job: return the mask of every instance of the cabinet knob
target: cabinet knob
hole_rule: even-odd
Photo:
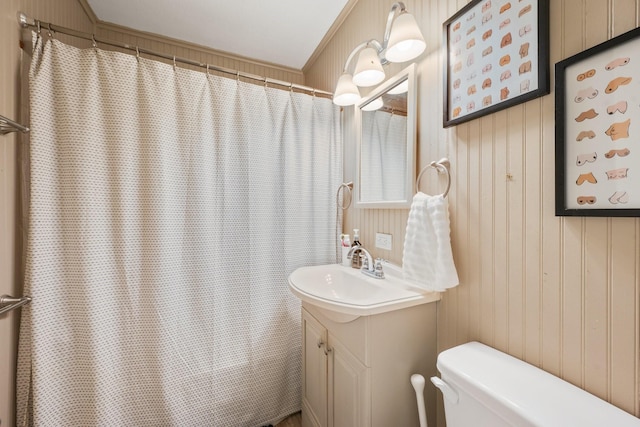
[[[327,357],[329,353],[332,352],[332,348],[327,346],[325,346],[324,352]]]
[[[321,340],[323,339],[318,339],[317,344],[318,348],[321,348],[325,343]]]

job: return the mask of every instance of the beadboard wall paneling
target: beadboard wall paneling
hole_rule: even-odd
[[[76,0],[4,0],[0,8],[0,95],[0,114],[19,122],[28,124],[27,119],[21,112],[21,85],[23,81],[20,75],[23,52],[20,48],[20,39],[21,31],[17,19],[18,12],[24,12],[30,17],[92,33],[93,24],[86,11]],[[18,153],[22,137],[13,133],[0,138],[0,294],[22,295],[22,269],[20,231],[18,220],[19,216]],[[16,423],[14,410],[15,404],[15,392],[14,388],[19,310],[0,315],[0,425],[5,426],[12,426]],[[55,35],[67,43],[73,43],[78,41],[61,35]]]
[[[447,155],[452,163],[452,188],[449,196],[452,244],[461,285],[445,293],[438,307],[438,351],[472,340],[481,341],[544,369],[571,382],[633,414],[640,417],[640,218],[559,218],[554,216],[555,193],[554,172],[554,93],[448,129],[442,127],[443,68],[442,23],[468,3],[462,0],[428,0],[405,2],[423,30],[429,47],[418,60],[418,171],[431,161]],[[553,87],[553,64],[563,59],[639,26],[640,0],[554,0],[550,2],[550,57]],[[345,22],[304,74],[308,85],[332,91],[352,47],[369,38],[381,39],[391,2],[376,0],[359,0]],[[351,209],[346,212],[344,232],[360,227],[362,242],[376,256],[381,256],[400,264],[408,210]],[[345,129],[345,180],[355,177],[355,151],[352,107],[343,109]],[[432,194],[440,192],[445,180],[429,172],[422,180],[422,190]],[[374,248],[375,231],[393,234],[393,251],[381,251]],[[445,425],[440,397],[438,426]]]
[[[286,82],[304,85],[304,77],[302,71],[268,63],[261,62],[187,42],[149,33],[139,31],[104,22],[97,22],[96,37],[128,44],[134,46],[196,61],[203,63],[226,68]],[[179,67],[204,71],[204,68],[178,63]],[[232,78],[229,74],[212,71],[210,73]],[[129,50],[118,49],[129,53],[133,52]],[[150,57],[154,59],[169,62],[158,58]],[[115,49],[111,47],[104,48]]]

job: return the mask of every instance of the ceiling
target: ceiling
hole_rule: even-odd
[[[279,0],[273,1],[255,0],[87,0],[99,20],[147,32],[154,33],[253,59],[301,70],[305,64],[348,2],[348,0]]]

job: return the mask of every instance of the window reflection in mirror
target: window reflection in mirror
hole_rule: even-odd
[[[357,206],[363,208],[408,208],[414,191],[415,160],[415,89],[414,64],[380,86],[357,107],[356,115],[359,132],[358,171],[356,182]]]

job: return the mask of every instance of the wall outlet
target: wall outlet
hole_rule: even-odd
[[[391,250],[392,248],[392,234],[376,233],[376,239],[375,244],[376,248],[378,248],[386,250]]]

